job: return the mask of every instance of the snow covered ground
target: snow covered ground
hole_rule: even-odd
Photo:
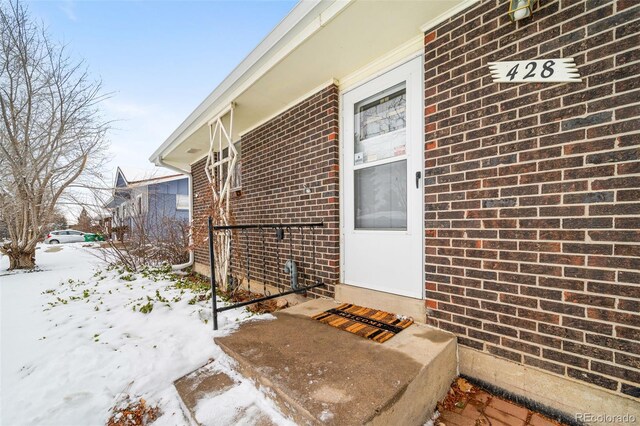
[[[37,253],[38,272],[7,272],[8,258],[0,258],[0,424],[8,426],[21,425],[105,425],[110,409],[123,393],[146,400],[148,405],[158,405],[164,414],[153,425],[187,425],[171,382],[215,358],[219,369],[238,378],[232,363],[213,342],[214,336],[230,332],[241,321],[250,315],[244,310],[226,311],[220,317],[221,331],[212,332],[210,301],[194,301],[195,292],[166,278],[155,281],[153,276],[132,275],[116,270],[108,271],[105,264],[93,255],[98,249],[76,244],[40,246]],[[274,407],[271,401],[248,381],[218,397],[210,410],[203,407],[201,422],[205,424],[238,424],[237,412],[246,412],[241,422],[252,423],[246,414],[257,408],[278,424],[290,424]]]

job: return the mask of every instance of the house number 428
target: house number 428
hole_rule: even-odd
[[[546,79],[550,77],[554,74],[553,66],[555,65],[555,61],[549,60],[543,64],[542,69],[540,73],[540,77]],[[525,67],[528,72],[524,75],[523,79],[526,79],[536,77],[536,73],[537,63],[532,61],[527,63]],[[506,75],[510,77],[510,81],[513,81],[517,74],[520,64],[518,63],[512,67]]]
[[[545,59],[539,60],[517,61],[489,62],[489,66],[494,82],[501,83],[549,82],[581,82],[580,76],[575,64],[573,58],[563,58],[561,59]]]

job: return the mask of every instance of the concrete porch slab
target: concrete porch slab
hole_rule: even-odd
[[[421,324],[414,324],[383,344],[377,343],[318,322],[308,317],[336,306],[336,301],[325,299],[316,299],[276,313],[276,321],[250,321],[242,324],[235,333],[214,340],[229,355],[237,361],[239,370],[244,376],[271,390],[274,400],[282,412],[300,424],[379,425],[397,424],[419,425],[429,418],[438,400],[444,396],[456,374],[456,344],[454,336]]]

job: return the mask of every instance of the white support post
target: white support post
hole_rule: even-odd
[[[212,190],[213,207],[219,216],[217,220],[223,225],[229,225],[230,219],[230,200],[232,180],[237,162],[237,151],[233,143],[233,118],[235,105],[231,103],[221,114],[209,122],[209,151],[205,167],[205,171]],[[218,247],[216,251],[217,267],[215,272],[218,276],[218,281],[226,287],[231,255],[230,251],[231,245],[231,237],[225,233],[218,236]],[[224,141],[229,149],[227,158],[222,158],[223,146]],[[229,114],[229,129],[225,128],[222,118]],[[227,164],[227,172],[223,179],[223,164]],[[218,182],[216,182],[216,167],[218,172]],[[219,156],[215,159],[216,151]]]

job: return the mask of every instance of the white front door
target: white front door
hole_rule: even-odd
[[[343,181],[343,283],[415,298],[423,298],[423,194],[422,185],[423,155],[422,142],[424,133],[423,129],[422,58],[418,57],[344,94],[342,99]]]

